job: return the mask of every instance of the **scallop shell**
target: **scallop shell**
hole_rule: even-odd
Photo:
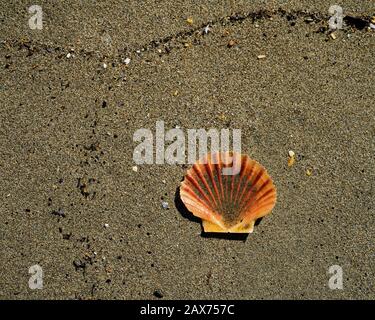
[[[188,170],[181,184],[180,193],[181,198],[187,209],[193,213],[193,215],[202,219],[204,232],[249,233],[253,232],[254,225],[256,220],[268,214],[273,208],[276,202],[276,189],[271,179],[264,168],[257,162],[246,155],[231,152],[209,154],[195,163],[192,168]],[[234,170],[233,174],[229,174],[224,170],[230,170],[231,167],[239,170]]]

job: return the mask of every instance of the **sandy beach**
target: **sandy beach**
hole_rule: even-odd
[[[374,1],[340,1],[344,16],[343,29],[329,30],[329,6],[336,4],[325,1],[227,1],[223,2],[181,1],[42,1],[43,26],[41,30],[29,28],[29,1],[2,1],[0,20],[0,212],[1,216],[0,239],[1,250],[0,299],[375,299],[374,198],[375,170],[375,30],[370,27],[371,17],[375,15]],[[271,214],[266,216],[247,238],[205,236],[199,221],[183,208],[177,189],[190,164],[134,164],[133,152],[137,144],[132,135],[142,127],[154,133],[157,121],[163,121],[166,129],[241,129],[242,152],[264,165],[277,188],[277,203]],[[36,265],[43,269],[43,289],[31,289],[29,268]],[[329,288],[330,266],[339,266],[343,273],[343,289]],[[295,163],[288,167],[288,153],[295,152]]]

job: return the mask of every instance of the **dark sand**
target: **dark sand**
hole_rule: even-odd
[[[46,24],[42,31],[30,30],[27,22],[29,1],[2,1],[0,33],[0,180],[1,248],[0,299],[150,299],[157,289],[165,299],[339,299],[375,299],[375,278],[374,215],[375,149],[375,33],[356,22],[337,32],[335,41],[326,29],[330,3],[326,1],[269,1],[230,1],[222,5],[204,5],[199,1],[129,1],[101,1],[99,5],[89,1],[42,2]],[[140,128],[154,129],[157,120],[164,120],[167,128],[237,128],[242,130],[242,150],[267,168],[278,190],[278,202],[271,215],[265,217],[246,241],[202,237],[200,224],[186,218],[175,206],[176,190],[186,170],[184,165],[143,165],[133,172],[133,133]],[[374,1],[340,1],[345,14],[368,20],[375,12]],[[344,272],[344,290],[331,290],[328,286],[328,267],[340,264]],[[36,263],[43,267],[44,289],[30,290],[28,268]],[[286,163],[289,149],[297,154],[297,163],[289,168]],[[271,10],[254,21],[252,13],[261,9]],[[211,32],[201,36],[202,27],[211,22]],[[168,211],[161,207],[162,198],[170,204]],[[127,67],[120,61],[127,56],[132,60]],[[307,13],[313,14],[313,22],[305,22]],[[65,58],[71,48],[75,49],[73,58]],[[227,48],[229,40],[235,40],[236,46]],[[194,18],[193,26],[186,22],[188,16]],[[307,168],[312,170],[312,176],[305,175]],[[267,55],[265,59],[256,59],[259,54]]]

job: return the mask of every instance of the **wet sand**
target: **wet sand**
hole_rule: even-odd
[[[346,19],[346,26],[332,37],[328,29],[328,6],[326,1],[273,1],[267,5],[262,1],[232,1],[222,5],[203,5],[200,1],[148,2],[124,4],[114,1],[97,4],[63,4],[47,1],[42,5],[45,22],[43,30],[29,30],[27,0],[3,4],[0,29],[0,94],[2,105],[0,112],[0,211],[2,219],[0,230],[1,260],[0,297],[4,299],[354,299],[374,299],[374,242],[375,92],[374,73],[375,32],[361,25],[375,14],[373,1],[341,1],[345,14],[359,19]],[[165,128],[242,129],[242,151],[261,163],[272,177],[278,191],[278,201],[272,213],[260,222],[246,240],[201,236],[201,226],[181,206],[177,189],[189,165],[139,165],[136,173],[133,169],[134,132],[141,128],[155,130],[156,121],[165,121]],[[337,264],[343,269],[343,290],[330,290],[328,268]],[[29,289],[29,267],[36,264],[43,268],[43,290]],[[288,150],[296,152],[296,163],[288,168]],[[169,208],[162,208],[162,201],[168,202]],[[203,28],[208,25],[210,30],[206,35]],[[129,65],[122,61],[130,57]]]

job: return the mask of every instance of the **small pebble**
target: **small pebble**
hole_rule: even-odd
[[[66,217],[66,215],[63,209],[59,208],[58,210],[55,210],[50,213],[53,215],[55,215],[59,217],[64,217],[62,218]]]
[[[289,158],[288,159],[288,166],[290,167],[294,165],[295,161],[295,157],[291,157]]]
[[[288,153],[289,156],[288,161],[288,165],[289,167],[293,166],[296,160],[295,157],[295,152],[293,150],[289,150]]]
[[[133,166],[132,169],[134,172],[138,172],[138,167],[137,166]]]
[[[224,115],[226,114],[222,112],[218,115],[218,119],[222,121],[226,121],[227,119],[226,115]]]
[[[266,55],[258,55],[257,57],[258,59],[262,59],[266,58]]]
[[[163,298],[163,294],[159,291],[161,290],[155,290],[153,293],[154,296],[160,299],[161,298]]]
[[[105,63],[103,63],[103,68],[106,69],[107,68],[107,64]]]
[[[335,33],[331,33],[330,35],[333,40],[335,40],[337,37]]]
[[[236,45],[236,44],[235,40],[230,40],[227,45],[229,48],[230,48]]]
[[[109,226],[109,224],[105,223],[104,226],[106,228],[110,227]]]

